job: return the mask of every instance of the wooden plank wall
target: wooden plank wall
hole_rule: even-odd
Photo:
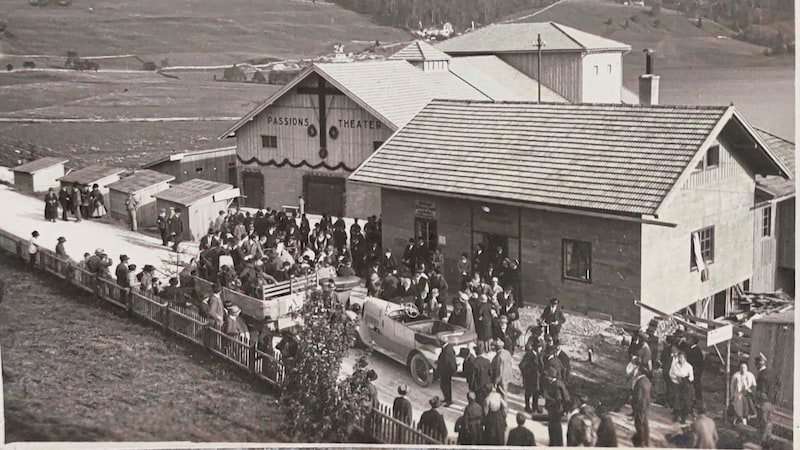
[[[763,322],[755,321],[753,325],[751,342],[750,363],[751,370],[755,371],[755,357],[762,352],[768,359],[767,365],[773,376],[781,380],[781,386],[779,404],[792,410],[793,404],[793,383],[795,378],[794,365],[794,323]]]
[[[542,72],[541,79],[545,85],[571,102],[576,103],[581,101],[582,67],[581,55],[578,51],[573,53],[543,54],[541,68]],[[537,72],[537,56],[534,52],[524,54],[498,54],[497,56],[510,65],[533,79],[538,79]]]
[[[777,204],[777,216],[776,220],[775,233],[778,244],[778,266],[782,268],[795,269],[795,233],[796,209],[795,198],[793,197],[782,201]]]
[[[775,288],[777,265],[777,248],[775,234],[775,205],[770,203],[754,210],[754,221],[753,271],[753,275],[751,279],[750,288],[751,292],[773,292]],[[766,208],[770,208],[772,217],[773,230],[770,236],[762,236],[762,221],[764,212]]]

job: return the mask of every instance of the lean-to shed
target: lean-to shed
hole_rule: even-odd
[[[59,188],[58,178],[64,176],[65,172],[64,164],[69,161],[68,158],[56,157],[44,157],[15,167],[12,169],[14,176],[14,184],[17,189],[21,191],[32,192],[40,192],[47,191],[50,187]]]
[[[151,170],[145,169],[137,171],[133,174],[108,185],[109,191],[109,210],[112,216],[121,219],[127,219],[128,215],[126,202],[129,194],[133,194],[137,202],[137,219],[139,226],[154,226],[158,212],[156,208],[156,200],[152,195],[170,188],[169,183],[174,180],[174,176]]]
[[[180,208],[184,231],[183,240],[198,240],[205,234],[212,219],[216,218],[220,210],[226,210],[232,201],[240,195],[238,189],[229,184],[199,179],[193,179],[180,184],[175,184],[169,189],[153,194],[156,199],[156,209]]]

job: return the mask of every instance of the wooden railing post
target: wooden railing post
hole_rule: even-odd
[[[248,350],[249,356],[248,360],[249,370],[254,377],[256,373],[256,355],[257,357],[256,348],[256,341],[252,338]]]
[[[121,291],[124,297],[124,302],[126,306],[126,309],[128,317],[133,317],[133,296],[132,292],[130,288],[122,288]]]
[[[166,300],[162,306],[161,304],[161,318],[162,330],[166,333],[169,329],[169,313],[168,306],[169,304]]]

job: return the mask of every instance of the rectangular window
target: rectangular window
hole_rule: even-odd
[[[599,66],[595,65],[594,67],[595,75],[599,75]]]
[[[767,237],[771,236],[772,232],[772,206],[767,206],[762,209],[762,218],[761,222],[762,232],[762,237]]]
[[[384,143],[384,141],[373,141],[373,151],[375,151],[379,149]]]
[[[422,239],[426,242],[430,251],[435,250],[438,244],[437,221],[429,219],[415,218],[415,237],[417,240]]]
[[[587,242],[567,239],[562,239],[562,272],[563,278],[568,279],[586,282],[591,282],[591,243]]]
[[[612,72],[612,66],[610,63],[608,66],[608,73],[611,74]]]
[[[709,148],[706,154],[705,161],[706,159],[706,168],[711,168],[719,166],[720,150],[720,145],[714,145]]]
[[[698,235],[698,241],[702,257],[705,264],[709,264],[713,263],[714,257],[714,227],[712,226],[693,232],[690,238],[690,266],[691,270],[697,270],[697,262],[695,256],[695,242],[694,235]]]
[[[262,143],[262,148],[277,148],[277,136],[265,135],[261,135]]]

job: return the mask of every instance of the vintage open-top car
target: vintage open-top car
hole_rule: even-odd
[[[443,342],[448,342],[453,346],[460,369],[463,361],[459,355],[461,348],[465,348],[476,341],[478,335],[473,331],[422,315],[415,304],[390,301],[368,296],[360,304],[360,314],[357,319],[357,338],[363,345],[372,345],[373,349],[407,366],[415,383],[425,387],[432,383],[437,360]]]

